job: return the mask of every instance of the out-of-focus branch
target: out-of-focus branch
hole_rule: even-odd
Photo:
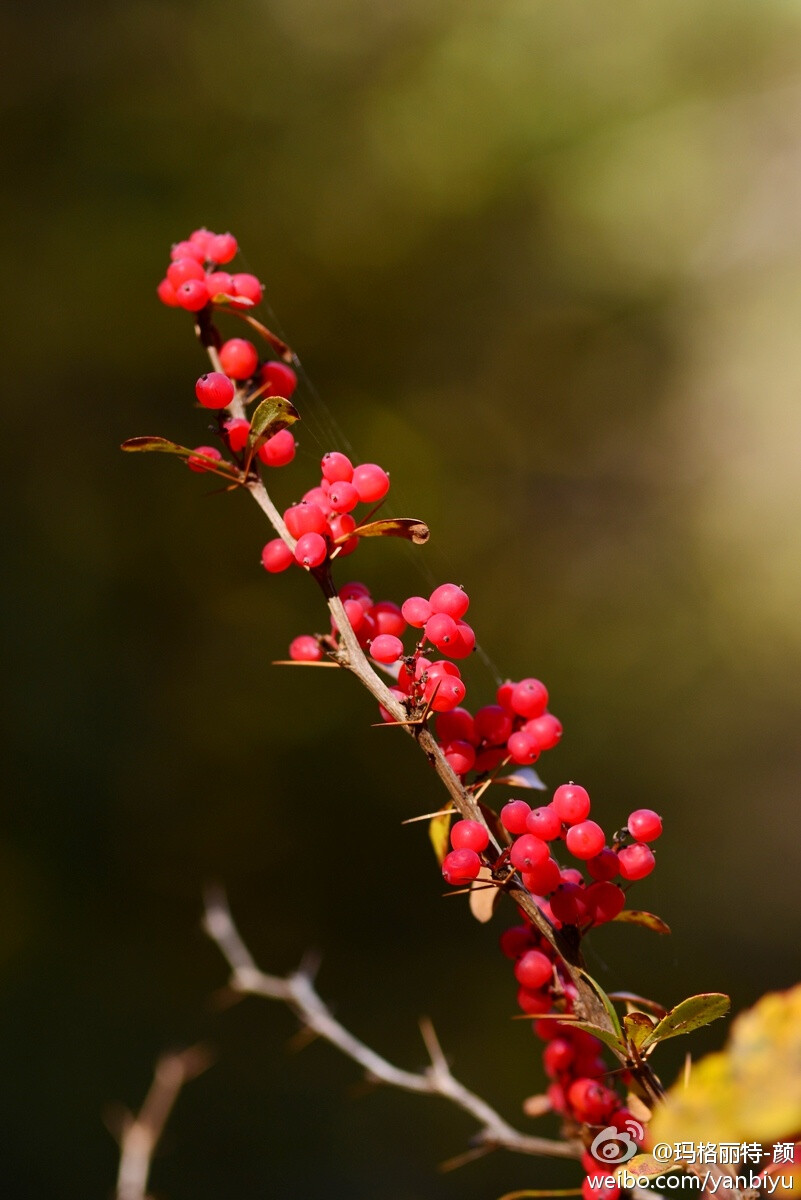
[[[487,1149],[504,1148],[524,1154],[578,1159],[582,1150],[581,1143],[554,1140],[527,1135],[514,1129],[485,1101],[470,1091],[453,1076],[429,1020],[421,1021],[421,1031],[431,1064],[418,1074],[395,1066],[364,1044],[336,1020],[314,986],[313,967],[307,965],[285,977],[266,974],[257,966],[234,923],[224,892],[215,889],[207,892],[203,925],[205,930],[221,951],[231,970],[230,987],[238,992],[281,1001],[291,1009],[305,1028],[329,1042],[362,1067],[368,1079],[407,1091],[445,1097],[478,1121],[479,1129],[473,1141],[476,1146]]]
[[[120,1146],[120,1160],[114,1200],[149,1200],[147,1188],[154,1152],[162,1136],[165,1126],[182,1087],[206,1069],[212,1059],[202,1046],[195,1046],[181,1052],[166,1054],[159,1059],[155,1068],[153,1080],[138,1114],[125,1113],[119,1138]]]

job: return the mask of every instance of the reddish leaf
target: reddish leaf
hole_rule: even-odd
[[[430,531],[427,525],[420,520],[409,518],[387,518],[358,526],[347,536],[337,539],[337,544],[341,544],[354,537],[400,537],[409,540],[415,544],[423,544],[429,539]]]
[[[661,934],[669,934],[671,931],[668,925],[656,915],[646,911],[624,909],[613,919],[618,922],[634,924]]]

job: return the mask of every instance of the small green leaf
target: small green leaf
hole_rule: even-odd
[[[127,452],[159,452],[172,454],[185,459],[191,457],[208,464],[208,471],[232,480],[240,478],[238,470],[231,464],[226,461],[209,457],[193,449],[182,446],[167,439],[159,437],[146,436],[128,439],[121,444],[121,449]]]
[[[400,537],[409,540],[415,544],[424,544],[429,539],[430,531],[427,525],[420,520],[409,518],[388,518],[357,526],[350,534],[336,540],[338,545],[352,538],[359,537]]]
[[[660,918],[654,914],[646,911],[624,909],[613,919],[618,922],[633,924],[661,934],[669,934],[671,931],[668,925]]]
[[[253,452],[271,437],[300,419],[297,411],[288,399],[281,397],[268,397],[260,402],[252,413],[248,443],[248,451]]]
[[[670,1038],[688,1033],[726,1015],[730,1007],[730,999],[726,994],[716,993],[704,993],[687,998],[668,1012],[666,1016],[655,1026],[643,1043],[645,1047]]]
[[[440,865],[448,852],[450,827],[453,810],[452,804],[449,802],[431,821],[429,825],[429,837]]]
[[[610,1019],[612,1026],[616,1033],[621,1044],[623,1041],[621,1025],[616,1011],[610,998],[592,976],[585,970],[581,968],[577,968],[580,975],[585,978],[602,1003]]]
[[[591,1034],[603,1042],[609,1048],[614,1052],[620,1054],[625,1054],[626,1048],[621,1038],[616,1037],[612,1031],[603,1028],[593,1023],[580,1020],[573,1020],[569,1022],[571,1026],[585,1031]]]
[[[654,1028],[656,1023],[655,1019],[642,1012],[627,1013],[623,1018],[623,1026],[626,1039],[629,1045],[638,1051],[642,1048],[643,1044]]]

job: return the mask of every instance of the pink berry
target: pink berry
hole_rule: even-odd
[[[518,960],[514,969],[515,976],[519,983],[527,989],[534,990],[542,987],[551,982],[553,977],[553,966],[551,960],[543,953],[535,948],[525,952]]]
[[[552,1001],[550,995],[546,992],[534,990],[521,986],[517,994],[517,1003],[523,1012],[531,1016],[538,1016],[549,1012],[552,1007]]]
[[[397,637],[390,634],[381,634],[371,640],[370,649],[370,655],[375,661],[386,664],[395,663],[403,654],[403,642]]]
[[[221,409],[227,407],[234,398],[235,390],[233,383],[227,376],[219,372],[210,372],[201,376],[197,381],[195,387],[196,396],[201,405],[209,409]]]
[[[187,464],[190,469],[198,473],[202,473],[212,469],[212,465],[204,460],[211,459],[219,461],[223,458],[218,448],[207,446],[199,446],[194,448],[194,453],[187,458]]]
[[[517,870],[530,871],[544,863],[549,857],[549,851],[546,843],[534,835],[526,833],[520,836],[513,844],[510,851],[510,861]]]
[[[190,235],[189,242],[197,248],[195,252],[201,254],[204,260],[208,257],[208,250],[211,239],[216,235],[204,227],[193,231]]]
[[[293,553],[289,548],[279,537],[267,543],[262,550],[261,558],[262,564],[269,573],[280,573],[289,567],[293,560]]]
[[[359,502],[359,495],[354,485],[346,481],[337,481],[332,484],[328,493],[329,503],[334,511],[347,513],[351,512]]]
[[[473,717],[466,709],[457,708],[449,712],[438,715],[436,726],[436,732],[440,743],[444,745],[456,741],[465,741],[474,746],[478,741]]]
[[[321,469],[323,477],[331,483],[342,482],[351,482],[353,475],[353,466],[349,458],[340,452],[333,451],[325,454],[321,461]]]
[[[582,787],[571,782],[557,788],[553,796],[552,805],[562,821],[571,825],[584,820],[590,812],[591,804],[588,792]]]
[[[473,768],[476,760],[476,753],[474,748],[469,742],[458,740],[443,745],[443,753],[446,760],[457,776],[463,776]]]
[[[534,935],[530,926],[518,925],[509,928],[502,933],[499,940],[500,949],[507,958],[514,960],[522,956],[525,952],[533,947]]]
[[[507,748],[512,761],[520,765],[532,765],[538,758],[540,753],[536,743],[522,730],[511,734],[507,741]]]
[[[333,514],[329,520],[329,524],[331,536],[339,545],[339,557],[344,557],[353,552],[357,547],[359,540],[358,536],[354,537],[350,536],[356,528],[356,522],[350,514]]]
[[[243,450],[247,443],[250,431],[250,422],[244,418],[233,418],[225,422],[224,427],[230,449],[234,452],[237,453]]]
[[[485,826],[479,822],[474,820],[465,819],[456,822],[452,827],[450,834],[451,845],[455,849],[468,848],[480,853],[489,846],[489,834]]]
[[[628,820],[627,827],[632,836],[639,841],[648,842],[658,839],[662,832],[662,821],[657,813],[649,809],[638,809],[631,813]]]
[[[327,555],[327,546],[325,538],[318,533],[310,532],[302,535],[297,541],[294,553],[295,560],[299,565],[311,569],[315,568],[323,562]]]
[[[261,283],[255,276],[249,273],[235,273],[232,277],[232,290],[234,295],[250,301],[255,306],[261,302],[263,291]],[[240,308],[245,307],[240,304]]]
[[[169,281],[177,291],[182,284],[190,280],[204,281],[205,275],[204,269],[197,259],[188,257],[173,261],[167,269],[166,276]]]
[[[498,687],[496,694],[497,703],[503,708],[511,713],[514,711],[511,704],[511,697],[514,690],[515,684],[508,680]]]
[[[406,623],[398,606],[390,601],[382,601],[373,606],[371,612],[375,620],[379,633],[393,634],[398,637],[402,636],[406,629]]]
[[[423,628],[426,624],[432,614],[432,610],[428,601],[421,597],[415,596],[405,600],[401,608],[402,614],[407,623],[414,628]]]
[[[559,837],[562,829],[562,823],[558,814],[552,805],[545,805],[531,810],[526,821],[527,831],[541,838],[547,842]]]
[[[603,829],[595,822],[591,820],[586,820],[570,826],[565,837],[568,850],[577,858],[585,860],[595,857],[604,848],[605,836]]]
[[[430,679],[425,689],[425,699],[430,701],[433,712],[446,712],[460,705],[465,696],[466,690],[465,686],[461,679],[451,676],[436,680]]]
[[[524,726],[524,730],[536,743],[541,751],[552,749],[558,744],[562,736],[563,730],[562,724],[555,716],[546,712],[542,716],[531,719]]]
[[[569,1069],[575,1058],[575,1051],[573,1045],[567,1038],[557,1037],[549,1042],[543,1054],[543,1064],[549,1077],[555,1078]]]
[[[523,835],[527,829],[527,819],[531,810],[529,805],[524,800],[512,800],[502,807],[500,814],[500,820],[506,830],[513,835]]]
[[[457,637],[450,646],[448,652],[451,657],[459,659],[469,656],[475,648],[476,642],[476,637],[472,628],[462,620],[460,619],[456,621],[457,631]]]
[[[274,360],[264,363],[260,372],[261,383],[265,385],[264,396],[281,396],[286,399],[290,398],[296,389],[297,385],[297,376],[293,369],[284,363]]]
[[[374,503],[382,499],[387,494],[390,484],[389,477],[381,467],[376,464],[369,463],[360,465],[354,468],[352,482],[358,493],[360,501],[367,503]]]
[[[586,861],[586,869],[593,879],[600,881],[608,881],[614,878],[619,872],[618,855],[608,847],[604,847],[598,854]]]
[[[528,871],[523,871],[523,881],[526,888],[534,894],[544,896],[548,895],[560,885],[561,877],[560,868],[554,859],[549,857],[544,862]]]
[[[482,741],[492,746],[497,746],[505,744],[512,731],[512,720],[510,715],[498,705],[487,705],[477,710],[475,717],[476,730]]]
[[[618,851],[618,856],[620,875],[625,879],[631,881],[642,879],[652,872],[655,864],[655,856],[648,846],[643,843],[635,842],[634,844],[623,848]]]
[[[594,924],[599,924],[614,920],[625,906],[625,895],[620,887],[608,881],[600,881],[592,884],[585,890],[584,898],[590,909]]]
[[[447,583],[435,588],[428,600],[433,612],[446,614],[456,620],[463,617],[469,606],[470,601],[466,592],[456,584]]]
[[[550,896],[550,906],[555,917],[564,924],[579,925],[588,918],[588,908],[584,899],[584,889],[577,884],[564,881]]]
[[[290,430],[280,430],[258,448],[257,455],[261,462],[270,467],[275,468],[285,466],[295,458],[296,446],[293,435]]]
[[[213,299],[220,297],[233,295],[234,291],[233,278],[229,273],[221,271],[206,272],[205,281],[210,298]]]
[[[548,692],[544,685],[538,680],[531,678],[527,678],[514,685],[511,696],[511,705],[514,711],[519,715],[529,719],[541,716],[546,711],[548,700]]]
[[[318,661],[322,659],[323,655],[323,651],[316,638],[310,635],[301,635],[293,640],[289,648],[290,658],[296,661]]]
[[[358,631],[364,624],[367,615],[363,606],[355,598],[344,602],[343,606],[347,617],[354,631]],[[395,661],[394,659],[389,661]]]
[[[214,263],[224,264],[231,261],[235,257],[238,248],[236,238],[230,233],[216,235],[209,239],[206,252],[208,259]]]
[[[478,855],[473,849],[465,848],[453,850],[446,855],[442,864],[442,873],[447,883],[452,885],[469,883],[477,877],[482,866]]]
[[[238,380],[245,380],[250,378],[254,373],[258,365],[258,354],[254,345],[246,339],[238,338],[231,338],[222,345],[219,352],[219,359],[225,373],[231,378]]]
[[[176,297],[178,305],[188,311],[198,312],[207,305],[209,299],[207,287],[204,280],[190,279],[182,283],[176,290]]]
[[[578,1120],[583,1123],[600,1124],[609,1116],[618,1101],[616,1094],[594,1079],[584,1077],[576,1080],[569,1087],[567,1096],[569,1104]]]
[[[285,523],[290,534],[295,538],[299,538],[304,534],[313,532],[319,534],[324,534],[328,527],[325,514],[318,505],[302,502],[289,508],[283,514]]]
[[[194,258],[200,262],[204,261],[205,256],[203,250],[197,245],[189,241],[180,241],[172,246],[170,254],[170,258],[173,262],[183,258]]]
[[[449,647],[457,636],[457,629],[456,622],[450,617],[442,613],[434,613],[425,624],[425,636],[432,642],[441,653],[447,653]]]
[[[168,279],[164,278],[159,284],[157,288],[157,294],[161,302],[170,307],[179,307],[179,301],[175,289]]]

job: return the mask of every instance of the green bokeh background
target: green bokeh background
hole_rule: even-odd
[[[309,946],[323,953],[320,987],[345,1023],[404,1066],[422,1064],[416,1018],[430,1013],[461,1077],[522,1124],[519,1103],[543,1082],[528,1027],[510,1022],[515,988],[491,930],[476,927],[459,901],[445,902],[423,828],[399,823],[440,803],[436,781],[403,737],[372,730],[373,706],[346,677],[271,669],[293,635],[320,626],[320,603],[299,574],[268,579],[257,562],[266,526],[246,496],[216,496],[171,460],[123,458],[123,437],[157,432],[194,445],[206,436],[191,390],[203,361],[186,318],[154,300],[169,245],[199,223],[236,232],[314,386],[299,389],[301,454],[273,483],[284,504],[311,485],[320,453],[337,445],[392,469],[394,511],[426,518],[434,531],[426,549],[364,544],[352,570],[396,600],[449,577],[468,586],[485,660],[469,664],[470,700],[489,700],[497,673],[545,678],[567,735],[541,767],[551,787],[571,776],[590,787],[600,819],[614,829],[633,806],[655,806],[667,819],[657,873],[638,888],[638,901],[670,921],[671,940],[616,926],[594,936],[589,965],[603,983],[674,1001],[694,990],[729,990],[738,1008],[797,978],[801,681],[801,9],[785,0],[445,0],[235,0],[230,4],[143,2],[44,4],[7,14],[3,82],[7,506],[7,802],[0,840],[3,1192],[18,1199],[110,1195],[117,1151],[102,1122],[116,1103],[139,1104],[160,1051],[200,1038],[216,1047],[217,1064],[182,1096],[154,1170],[153,1189],[168,1199],[490,1200],[509,1188],[576,1183],[575,1169],[498,1155],[442,1176],[435,1165],[466,1147],[472,1125],[441,1102],[355,1088],[359,1072],[324,1045],[288,1053],[294,1022],[279,1007],[214,1003],[226,971],[198,927],[203,882],[224,879],[245,934],[265,968],[289,970]],[[669,1080],[687,1047],[677,1044],[660,1059]],[[722,1041],[719,1025],[693,1041],[696,1054]]]

